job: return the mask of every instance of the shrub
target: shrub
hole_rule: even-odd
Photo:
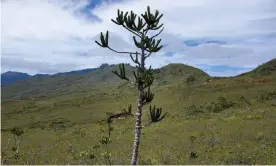
[[[186,80],[186,83],[189,87],[196,79],[195,74],[191,75],[189,75]]]
[[[55,130],[55,131],[67,128],[73,126],[73,123],[69,120],[61,118],[62,119],[57,119],[52,121],[49,125],[50,128]]]
[[[257,97],[258,101],[263,102],[270,100],[276,99],[276,90],[272,92],[259,92]]]
[[[201,113],[207,112],[211,112],[218,113],[226,109],[228,109],[234,106],[236,104],[232,101],[228,101],[223,97],[218,97],[216,102],[206,103],[204,105],[200,105],[198,109],[195,105],[193,105],[188,108],[186,108],[188,116],[189,115],[197,115]]]
[[[199,113],[203,113],[203,110],[199,108],[198,108],[194,105],[193,105],[188,108],[186,108],[188,116],[189,115],[198,115]]]

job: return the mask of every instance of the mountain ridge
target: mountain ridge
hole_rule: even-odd
[[[125,81],[120,79],[114,74],[110,71],[114,70],[118,70],[118,65],[109,65],[105,64],[97,69],[87,73],[46,75],[40,76],[34,76],[27,79],[18,81],[13,84],[9,85],[3,87],[3,98],[21,99],[27,96],[36,97],[43,97],[56,94],[71,93],[83,91],[96,87],[109,86],[119,86],[125,83]],[[166,85],[169,79],[175,83],[184,83],[187,78],[191,75],[194,75],[197,81],[202,83],[205,79],[210,77],[209,75],[201,70],[187,65],[181,64],[171,64],[155,70],[154,71],[156,85]],[[129,64],[125,64],[126,74],[131,80],[134,80],[133,71],[134,67]]]
[[[115,69],[118,70],[118,65],[114,65],[102,64],[100,67],[91,69],[85,69],[81,70],[62,73],[58,73],[53,75],[40,75],[32,76],[22,80],[18,80],[14,83],[9,85],[2,86],[2,99],[15,99],[36,98],[47,97],[55,95],[62,95],[70,93],[80,92],[84,92],[88,90],[100,88],[106,86],[115,86],[122,87],[126,82],[120,79],[115,75],[111,71]],[[234,82],[241,77],[250,77],[254,79],[256,71],[270,71],[268,72],[259,72],[258,76],[264,74],[264,76],[276,74],[275,59],[273,59],[266,63],[247,73],[232,77],[212,77],[205,72],[197,68],[187,65],[179,63],[173,63],[154,70],[154,78],[155,76],[154,86],[161,86],[165,85],[174,84],[185,85],[188,77],[193,77],[193,84],[202,84],[206,83],[210,81],[210,79],[215,80],[222,80],[222,79],[226,81],[230,79]],[[133,72],[134,67],[129,64],[125,64],[126,74],[131,80],[134,80],[132,70]],[[9,74],[13,75],[11,72]],[[129,86],[126,87],[130,88]]]

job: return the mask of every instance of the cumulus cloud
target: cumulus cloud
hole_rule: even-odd
[[[226,75],[237,74],[254,67],[275,57],[276,47],[276,4],[274,0],[233,0],[229,1],[213,0],[186,0],[176,0],[172,2],[165,0],[126,0],[122,1],[106,0],[98,1],[85,0],[81,1],[65,0],[56,1],[52,0],[6,0],[2,2],[1,29],[1,45],[2,73],[11,70],[26,72],[31,74],[42,73],[54,73],[96,67],[104,63],[114,64],[123,62],[132,63],[128,55],[121,55],[97,46],[94,41],[99,39],[99,32],[110,31],[110,45],[121,51],[135,50],[132,40],[132,35],[122,28],[112,23],[110,19],[116,17],[117,9],[128,11],[132,10],[137,13],[143,13],[148,5],[164,14],[163,21],[166,29],[160,37],[165,46],[160,53],[152,55],[147,61],[155,68],[171,63],[183,63],[195,66],[202,64],[208,64],[209,68],[203,69],[207,72],[216,75]],[[212,71],[212,66],[224,65],[232,67],[247,68],[243,69],[233,69],[233,72],[219,71]]]

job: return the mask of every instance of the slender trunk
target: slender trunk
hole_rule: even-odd
[[[131,161],[131,165],[136,165],[138,156],[138,152],[140,140],[141,129],[141,125],[142,109],[142,101],[143,93],[143,89],[141,88],[140,87],[143,87],[141,86],[140,85],[139,90],[138,106],[136,116],[137,116],[136,118],[135,133],[135,137],[133,147],[132,157]]]
[[[131,165],[136,165],[138,156],[138,153],[140,141],[141,129],[142,128],[141,123],[142,112],[143,102],[143,92],[144,94],[143,88],[143,84],[142,86],[141,82],[138,82],[138,106],[136,114],[135,134],[135,139],[134,139],[132,155],[131,161]],[[145,60],[144,55],[144,51],[142,48],[141,65],[141,69],[144,70],[144,62]]]

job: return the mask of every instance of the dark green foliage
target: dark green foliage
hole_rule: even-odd
[[[111,125],[112,121],[111,118],[107,118],[107,127],[108,125],[107,131],[108,135],[106,136],[102,136],[102,140],[101,138],[100,143],[104,146],[105,150],[102,154],[102,155],[107,161],[109,165],[112,165],[111,160],[111,153],[109,151],[108,145],[112,143],[111,138],[111,132],[113,131],[113,127]],[[107,113],[107,117],[109,117],[109,113]]]
[[[187,108],[186,107],[187,115],[197,115],[201,113],[207,112],[211,112],[218,113],[226,109],[228,109],[234,106],[235,103],[232,101],[227,101],[223,96],[222,98],[221,96],[217,98],[217,101],[208,103],[203,104],[205,105],[199,105],[201,106],[197,107],[194,105],[191,106]]]
[[[105,39],[102,32],[101,33],[100,39],[101,41],[101,45],[99,42],[95,41],[96,43],[102,47],[108,47],[108,31],[107,31]]]
[[[71,127],[74,125],[70,120],[62,118],[58,119],[56,119],[52,121],[49,125],[49,128],[55,130],[53,131],[61,130],[66,128]]]
[[[190,154],[189,158],[192,159],[194,159],[198,157],[198,155],[195,149],[195,144],[194,146],[195,142],[195,141],[197,137],[193,135],[191,135],[190,138],[190,144],[191,142],[190,151],[191,151]]]
[[[196,77],[194,73],[193,75],[189,75],[186,80],[186,83],[189,87],[196,79]]]
[[[259,92],[257,97],[260,102],[264,102],[270,100],[276,99],[276,90],[272,91],[274,92]]]
[[[150,87],[148,87],[148,91],[144,93],[143,100],[143,105],[145,105],[149,103],[153,100],[154,95],[152,92],[151,94]]]
[[[116,70],[112,70],[112,72],[122,79],[124,79],[128,81],[129,79],[126,77],[125,68],[124,64],[119,64],[119,69],[120,73],[119,74]]]
[[[166,116],[167,112],[161,116],[162,112],[162,108],[156,108],[154,105],[153,109],[150,104],[150,113],[151,121],[152,123],[161,121],[161,120]]]
[[[221,111],[225,109],[227,109],[234,106],[235,103],[232,101],[228,102],[225,98],[220,96],[220,97],[217,98],[217,103],[214,104],[218,105],[216,106],[221,108],[222,109],[218,109]]]
[[[249,111],[251,111],[251,107],[252,105],[250,101],[248,100],[243,96],[241,96],[239,100],[241,103],[242,104],[246,106]]]
[[[123,112],[128,114],[131,115],[132,113],[132,106],[131,103],[128,107],[128,111],[127,112],[125,108],[123,111]]]
[[[153,69],[152,71],[151,66],[149,69],[145,71],[146,70],[142,70],[140,67],[136,72],[134,70],[133,72],[135,79],[136,83],[139,84],[144,85],[142,86],[143,88],[144,89],[152,85],[154,78],[153,73]]]
[[[14,135],[19,137],[20,136],[25,133],[24,132],[21,128],[15,126],[15,127],[11,129],[11,133]]]

